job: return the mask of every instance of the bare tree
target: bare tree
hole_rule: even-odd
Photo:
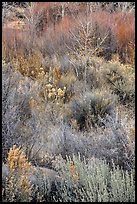
[[[71,44],[70,45],[66,43],[65,44],[68,49],[75,57],[81,64],[84,69],[83,72],[85,80],[86,83],[87,71],[87,64],[89,60],[90,57],[95,55],[101,48],[103,44],[108,38],[110,34],[108,29],[106,29],[106,31],[99,36],[99,30],[96,30],[96,24],[92,15],[92,9],[91,5],[88,5],[87,3],[87,8],[86,15],[82,16],[78,16],[80,17],[76,19],[77,26],[76,24],[76,29],[71,31],[71,29],[69,32]],[[70,63],[74,66],[77,77],[79,74],[79,72],[76,67],[74,62],[70,59]],[[89,11],[89,6],[90,6],[90,10]]]
[[[117,2],[117,11],[128,12],[132,12],[135,8],[135,2]]]

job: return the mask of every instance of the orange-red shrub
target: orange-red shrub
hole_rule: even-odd
[[[94,12],[89,13],[87,17],[86,12],[86,4],[76,4],[68,2],[64,2],[64,7],[65,15],[61,17],[62,2],[36,2],[33,8],[34,16],[37,15],[38,18],[36,24],[36,34],[40,31],[40,35],[34,37],[29,34],[30,31],[26,24],[25,30],[21,29],[9,29],[7,30],[3,29],[3,41],[9,49],[9,53],[13,48],[21,47],[19,48],[27,47],[32,49],[32,42],[35,47],[43,47],[48,50],[51,46],[53,52],[57,51],[61,51],[65,48],[63,42],[70,46],[74,43],[74,41],[70,33],[74,33],[75,37],[78,38],[80,26],[79,21],[83,21],[84,18],[92,22],[91,24],[93,31],[91,38],[93,37],[100,38],[99,43],[108,32],[111,33],[101,46],[105,50],[104,55],[109,52],[111,58],[111,54],[118,54],[122,62],[129,63],[133,63],[135,55],[135,17],[134,13],[122,13],[124,12],[110,13],[97,8]],[[98,42],[94,45],[98,44]]]
[[[112,27],[113,32],[116,37],[117,41],[118,52],[120,55],[121,59],[125,62],[133,63],[134,59],[134,55],[135,37],[135,18],[134,14],[130,13],[125,14],[121,12],[121,13],[114,14],[114,23]]]

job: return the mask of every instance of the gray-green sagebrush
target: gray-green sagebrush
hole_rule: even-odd
[[[66,179],[62,183],[58,189],[59,196],[57,200],[59,201],[74,202],[82,201],[87,202],[134,202],[135,200],[135,192],[134,173],[132,172],[128,172],[121,169],[120,169],[118,165],[117,167],[113,164],[111,168],[105,162],[95,158],[90,159],[88,162],[84,159],[83,162],[79,154],[79,158],[75,156],[74,155],[72,159],[68,158],[66,164],[62,167],[61,174]],[[77,179],[78,180],[74,179],[74,176],[70,170],[70,165],[71,161],[75,167],[73,174],[77,173],[78,176]]]

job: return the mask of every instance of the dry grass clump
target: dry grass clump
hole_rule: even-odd
[[[8,161],[9,168],[11,172],[17,170],[16,168],[18,168],[18,169],[20,173],[24,173],[30,169],[31,168],[31,164],[28,161],[26,157],[22,151],[21,150],[21,149],[16,147],[16,145],[14,145],[12,149],[11,147],[10,150],[8,154],[7,163]]]
[[[50,67],[49,71],[47,72],[46,73],[44,77],[40,79],[41,88],[40,93],[40,97],[44,98],[43,99],[43,101],[51,102],[64,103],[68,102],[74,93],[73,92],[72,84],[76,79],[74,74],[69,71],[69,72],[65,74],[66,73],[61,73],[61,71],[59,67],[55,66],[54,68]]]
[[[45,104],[46,101],[46,103],[50,102],[57,103],[61,103],[61,104],[65,102],[67,96],[66,93],[67,89],[66,86],[60,86],[59,81],[59,79],[56,80],[58,80],[58,84],[57,81],[55,81],[56,76],[54,75],[54,71],[55,70],[51,71],[41,78],[39,84],[40,82],[41,89],[40,87],[39,94],[40,98],[42,99]]]
[[[16,57],[14,58],[13,58],[12,62],[13,68],[17,71],[18,71],[24,76],[28,76],[33,78],[37,78],[40,77],[40,76],[45,74],[44,69],[42,66],[41,59],[42,59],[40,55],[38,53],[34,53],[28,56],[24,55],[26,54],[21,53],[17,53]]]
[[[66,87],[63,88],[63,89],[55,87],[50,84],[47,84],[46,86],[45,93],[48,100],[54,101],[62,99],[63,101],[65,99],[65,95]]]
[[[76,76],[74,72],[75,71],[73,71],[69,69],[68,70],[67,72],[62,74],[60,79],[59,83],[61,87],[66,87],[66,94],[65,92],[66,96],[65,101],[68,102],[69,102],[74,95],[75,95],[74,86],[74,85],[77,80]]]

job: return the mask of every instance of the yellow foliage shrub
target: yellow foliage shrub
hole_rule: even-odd
[[[9,175],[6,180],[5,194],[6,194],[7,199],[12,200],[13,200],[18,197],[18,199],[24,202],[25,201],[29,201],[31,200],[32,190],[33,187],[30,182],[28,178],[30,174],[30,170],[32,170],[32,166],[30,162],[28,162],[28,160],[25,155],[20,148],[17,148],[15,144],[13,147],[14,148],[11,148],[8,154],[8,156],[7,161],[9,169]]]

